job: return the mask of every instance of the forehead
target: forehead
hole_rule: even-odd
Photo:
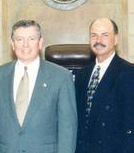
[[[113,33],[114,32],[113,29],[112,23],[108,20],[98,20],[94,22],[90,30],[91,33],[107,33],[105,32],[109,33]]]
[[[14,36],[27,36],[36,35],[37,33],[36,27],[35,26],[32,26],[28,27],[21,27],[17,28],[14,32]]]

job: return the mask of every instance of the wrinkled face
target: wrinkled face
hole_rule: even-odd
[[[12,41],[11,42],[13,51],[14,51],[18,59],[20,59],[23,63],[27,64],[31,62],[36,59],[39,54],[39,53],[42,48],[43,42],[43,38],[40,38],[38,32],[36,31],[36,27],[32,26],[28,27],[21,27],[15,30]]]
[[[107,19],[102,19],[100,20],[96,20],[93,24],[90,30],[90,41],[91,47],[93,51],[96,55],[98,57],[104,58],[102,59],[104,60],[106,59],[114,52],[115,48],[115,47],[118,41],[118,35],[114,33],[114,31],[111,21],[110,21]]]

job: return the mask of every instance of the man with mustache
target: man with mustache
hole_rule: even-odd
[[[96,59],[94,63],[92,63],[80,71],[79,75],[76,76],[76,92],[78,115],[78,129],[77,146],[76,153],[130,153],[134,152],[133,123],[134,112],[132,108],[134,104],[133,103],[134,96],[133,92],[134,76],[134,66],[128,62],[118,56],[116,52],[116,46],[118,42],[118,27],[114,21],[106,18],[101,18],[92,22],[89,29],[90,31],[90,43],[92,51],[96,55]]]

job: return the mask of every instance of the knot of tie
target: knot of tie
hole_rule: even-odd
[[[99,82],[100,69],[101,69],[99,65],[94,72],[91,78],[90,83],[88,86],[88,88],[97,88],[97,86]]]
[[[96,79],[100,80],[99,79],[100,69],[101,69],[99,65],[94,72],[93,76],[92,76],[91,80]]]
[[[27,66],[24,66],[24,71],[27,71],[28,70]]]

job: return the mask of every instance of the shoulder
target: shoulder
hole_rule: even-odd
[[[14,67],[16,61],[15,60],[4,64],[0,66],[0,75],[5,75],[9,73]]]
[[[46,60],[41,60],[41,64],[42,66],[47,68],[47,69],[55,72],[68,73],[69,73],[69,70],[68,69],[63,67],[59,65]]]
[[[85,79],[88,75],[89,77],[92,72],[93,68],[95,64],[96,63],[92,62],[86,66],[85,65],[82,69],[78,70],[77,74],[76,75],[76,79],[80,79],[84,78]]]
[[[58,77],[59,79],[63,77],[65,78],[66,77],[70,76],[72,79],[72,74],[68,69],[61,66],[57,64],[50,62],[46,60],[41,60],[41,66],[42,70],[46,71],[51,74],[52,77]]]
[[[126,60],[118,56],[116,58],[118,65],[120,65],[121,69],[126,73],[130,72],[130,73],[134,71],[134,64],[129,62],[129,61]]]
[[[125,85],[130,87],[133,83],[134,85],[134,64],[129,62],[129,61],[123,59],[119,57],[118,58],[118,66],[120,67],[119,71],[119,74],[118,78],[122,81],[124,85],[127,84]]]

